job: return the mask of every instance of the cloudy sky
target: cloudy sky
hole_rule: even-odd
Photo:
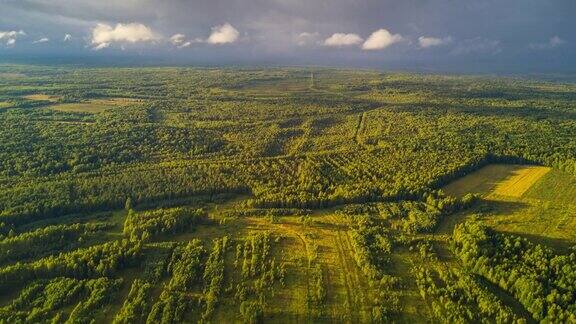
[[[576,0],[570,0],[113,0],[0,0],[0,59],[17,57],[84,58],[88,61],[106,58],[141,59],[148,62],[209,64],[327,65],[431,70],[452,69],[456,70],[517,71],[527,72],[576,70]]]

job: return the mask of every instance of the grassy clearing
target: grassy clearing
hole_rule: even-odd
[[[454,216],[443,224],[439,230],[443,233],[450,233],[454,226],[472,214],[477,214],[485,223],[499,231],[508,232],[522,235],[538,243],[543,243],[555,248],[563,250],[576,242],[576,178],[558,170],[542,167],[511,165],[491,165],[449,184],[443,189],[448,193],[454,195],[461,196],[469,192],[481,194],[485,200],[472,210]]]
[[[414,266],[422,265],[422,260],[413,253],[406,251],[399,251],[393,255],[393,260],[394,266],[391,272],[394,275],[400,277],[405,285],[401,292],[401,300],[403,307],[403,311],[399,319],[399,323],[412,323],[431,322],[433,315],[429,305],[427,303],[421,296],[415,281],[415,277],[412,275],[411,270]]]
[[[19,73],[6,72],[2,72],[1,74],[0,72],[0,78],[11,79],[19,79],[28,77],[25,74]]]
[[[51,106],[50,109],[63,112],[68,112],[91,113],[95,114],[97,113],[101,113],[110,108],[118,107],[119,106],[136,102],[136,101],[132,99],[120,98],[116,98],[112,99],[103,99],[91,100],[86,102],[76,103],[71,103],[59,104]]]
[[[485,222],[497,230],[505,232],[510,232],[523,235],[538,243],[543,243],[559,249],[565,249],[576,242],[576,206],[572,205],[558,205],[536,200],[531,201],[517,201],[487,204],[488,217],[485,217]]]
[[[558,170],[553,170],[548,173],[525,193],[524,197],[527,198],[544,200],[559,203],[564,203],[576,205],[576,179],[574,176]]]
[[[33,95],[27,95],[22,97],[29,100],[43,101],[46,101],[55,102],[59,99],[58,97],[44,94],[31,94]]]
[[[369,310],[365,308],[370,290],[365,284],[366,280],[354,260],[347,229],[335,215],[322,215],[313,218],[317,221],[309,225],[302,225],[297,217],[282,217],[279,223],[273,224],[264,218],[247,218],[245,226],[252,230],[270,231],[282,237],[276,256],[282,259],[288,265],[287,270],[288,275],[286,287],[278,293],[278,297],[271,301],[269,318],[283,322],[290,318],[294,321],[300,321],[304,319],[329,322],[339,319],[345,319],[355,322],[369,320]],[[311,274],[313,265],[318,265],[323,271],[325,278],[325,287],[327,294],[327,299],[322,310],[308,307],[306,303],[306,296],[311,284]]]

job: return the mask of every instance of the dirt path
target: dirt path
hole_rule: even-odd
[[[289,232],[295,236],[302,244],[305,252],[306,250],[305,256],[307,263],[308,260],[309,247],[304,237],[297,231],[293,229],[289,226],[285,224],[278,224],[277,227],[282,229],[286,232]],[[306,290],[307,294],[310,294],[310,272],[308,264],[303,265],[304,270]],[[306,317],[310,322],[311,316],[309,307],[307,304],[307,312]]]
[[[366,314],[366,310],[362,307],[369,305],[369,293],[370,289],[367,284],[367,280],[361,272],[352,256],[352,246],[350,242],[350,238],[347,231],[340,228],[331,228],[328,234],[332,236],[332,240],[336,249],[338,257],[338,266],[346,291],[346,302],[348,309],[348,319],[352,322],[360,322],[370,320],[370,314]],[[334,216],[328,216],[327,220],[333,224],[338,224],[339,220]]]
[[[354,312],[354,309],[352,303],[352,294],[353,288],[351,285],[347,275],[348,271],[340,272],[340,276],[343,282],[346,289],[346,302],[345,306],[347,306],[350,318]],[[339,269],[346,269],[347,267],[345,260],[344,252],[339,239],[339,233],[336,233],[336,236],[333,237],[332,240],[336,248],[338,259]]]

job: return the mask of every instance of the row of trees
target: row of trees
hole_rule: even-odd
[[[126,193],[130,193],[133,203],[138,205],[144,202],[155,202],[196,195],[208,195],[229,192],[243,193],[247,192],[247,188],[241,185],[239,180],[233,175],[229,166],[221,165],[175,163],[168,166],[143,166],[106,173],[100,173],[43,181],[17,181],[0,189],[0,226],[0,231],[4,229],[6,233],[11,228],[41,219],[53,218],[72,213],[124,208],[126,199]]]
[[[381,221],[367,214],[354,216],[347,217],[351,223],[351,232],[350,230],[351,244],[353,249],[352,254],[358,266],[364,274],[373,293],[369,300],[369,304],[372,308],[371,315],[373,320],[380,322],[391,321],[394,315],[401,311],[401,306],[399,298],[393,292],[400,288],[400,278],[390,275],[391,257],[394,246],[394,242],[388,229]]]
[[[228,237],[213,239],[211,250],[207,250],[199,240],[193,240],[184,245],[180,244],[174,248],[165,275],[171,276],[158,299],[151,307],[148,303],[150,296],[146,281],[133,283],[134,297],[128,297],[123,308],[117,318],[119,322],[122,315],[128,318],[140,318],[131,310],[137,307],[143,310],[141,314],[148,314],[146,321],[150,323],[167,323],[183,321],[210,321],[219,303],[226,298],[228,306],[232,304],[229,300],[234,300],[239,309],[239,313],[246,322],[254,323],[261,321],[269,298],[274,297],[276,287],[285,283],[286,270],[283,264],[279,265],[271,253],[273,239],[269,232],[252,233],[236,243],[235,255],[233,264],[225,265],[226,255],[233,244]],[[224,277],[226,266],[231,266],[238,271],[238,276]],[[197,297],[191,297],[191,292],[198,292]]]
[[[162,209],[158,209],[147,211],[137,212],[131,209],[129,210],[124,223],[123,231],[126,236],[135,241],[140,240],[146,241],[151,238],[167,234],[175,234],[183,231],[206,220],[206,213],[200,209],[194,209],[179,207],[180,208]]]
[[[239,281],[234,288],[234,296],[237,302],[240,306],[240,312],[245,320],[251,323],[255,322],[263,316],[263,311],[267,303],[268,299],[274,297],[275,293],[275,288],[279,284],[284,287],[285,283],[286,270],[284,264],[278,264],[276,259],[272,253],[272,248],[273,238],[271,233],[265,232],[260,232],[256,233],[251,233],[245,238],[237,243],[234,264],[235,269],[239,270],[241,275]]]
[[[199,240],[192,240],[188,244],[176,246],[171,255],[170,261],[167,267],[166,274],[171,276],[169,281],[165,286],[157,301],[151,306],[149,314],[146,311],[139,316],[146,316],[147,323],[167,323],[182,322],[188,315],[200,320],[200,307],[201,303],[199,298],[189,298],[189,292],[201,287],[203,283],[203,276],[205,269],[205,265],[207,261],[208,253]],[[150,297],[144,294],[141,301],[137,300],[130,302],[145,305],[145,299]]]
[[[105,278],[79,280],[61,277],[49,280],[39,280],[30,284],[9,304],[0,309],[0,321],[8,323],[33,322],[52,322],[57,323],[66,321],[74,323],[86,323],[92,321],[96,312],[102,307],[113,301],[122,284],[122,280]],[[73,306],[72,311],[66,320],[61,309]]]
[[[149,283],[140,279],[135,279],[132,283],[129,293],[124,302],[121,309],[115,316],[113,322],[115,324],[122,324],[139,323],[143,322],[150,309],[149,300],[151,291],[153,286]]]
[[[497,323],[526,323],[526,319],[519,318],[513,311],[473,278],[470,274],[454,269],[449,269],[442,266],[432,267],[416,266],[412,271],[421,295],[431,306],[435,317],[445,323],[457,323],[493,321]]]
[[[286,270],[284,264],[278,265],[271,253],[272,235],[264,233],[252,233],[237,243],[233,267],[238,270],[239,277],[235,283],[232,275],[228,280],[224,276],[226,254],[232,242],[226,237],[212,240],[212,250],[207,250],[201,241],[195,239],[185,244],[168,245],[164,243],[153,243],[155,252],[150,251],[143,261],[145,268],[155,268],[162,269],[162,274],[135,280],[132,284],[130,292],[121,309],[115,317],[116,323],[127,323],[136,321],[152,323],[169,323],[185,321],[210,321],[217,306],[223,298],[234,299],[239,308],[239,313],[246,322],[262,321],[268,298],[275,296],[274,287],[285,282]],[[166,277],[170,278],[163,286],[162,292],[156,301],[152,303],[152,287],[159,284]],[[168,259],[163,263],[160,259]],[[163,251],[170,252],[168,256]],[[225,286],[227,280],[229,285]]]
[[[87,224],[52,225],[16,235],[13,231],[10,231],[7,237],[0,240],[0,264],[8,262],[23,261],[30,258],[37,258],[49,254],[57,254],[68,249],[76,247],[83,242],[106,230],[111,228],[112,224],[104,223],[89,223]]]
[[[101,276],[109,276],[121,269],[131,265],[135,265],[140,255],[142,248],[141,242],[132,242],[128,240],[120,240],[80,249],[44,258],[28,263],[18,263],[4,267],[0,271],[0,287],[12,287],[39,279],[46,278],[53,278],[63,276],[71,277],[80,279]]]
[[[213,314],[216,306],[220,300],[224,282],[225,256],[226,252],[229,247],[229,238],[225,236],[225,237],[213,240],[213,246],[205,265],[203,277],[205,284],[203,292],[202,301],[204,307],[201,318],[208,321]]]
[[[73,308],[67,321],[71,323],[84,323],[93,321],[97,312],[101,310],[103,306],[109,304],[115,300],[116,294],[120,289],[122,283],[122,279],[97,278],[99,279],[90,280],[86,283],[86,287],[90,292],[87,299],[82,300]]]

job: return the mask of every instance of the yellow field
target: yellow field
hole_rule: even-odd
[[[130,103],[137,102],[137,100],[131,99],[117,98],[112,99],[103,99],[91,100],[86,102],[76,103],[71,103],[59,104],[51,106],[50,105],[50,109],[63,112],[69,112],[92,113],[99,113],[103,112],[107,109]]]
[[[529,167],[521,167],[512,171],[512,175],[503,181],[497,184],[493,191],[497,195],[516,197],[520,197],[537,182],[541,178],[551,170],[549,167],[531,166]]]
[[[512,165],[494,164],[485,167],[473,173],[459,179],[451,183],[443,188],[444,192],[450,195],[461,197],[469,193],[473,193],[483,195],[497,195],[515,197],[520,197],[543,176],[550,171],[550,168],[538,166]]]

